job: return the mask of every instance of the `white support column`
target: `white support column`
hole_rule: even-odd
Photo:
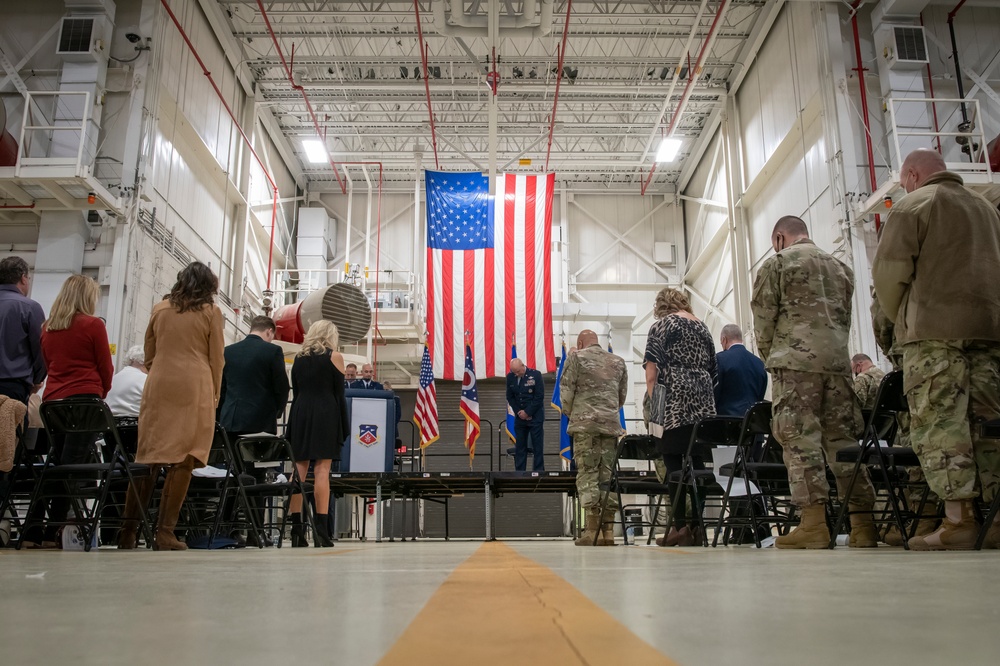
[[[735,313],[741,329],[748,330],[752,327],[752,317],[750,311],[751,290],[750,277],[749,244],[741,200],[743,188],[741,137],[736,117],[736,98],[730,95],[725,102],[726,107],[722,128],[724,162],[729,191],[727,201],[728,218],[727,222],[730,238],[730,251],[733,275],[733,297]]]
[[[237,308],[242,308],[244,293],[243,283],[245,278],[246,265],[246,248],[247,234],[251,221],[251,208],[247,205],[242,203],[237,205],[234,220],[230,262],[231,268],[231,281],[228,292],[230,298]],[[248,201],[250,190],[250,175],[252,168],[252,155],[248,147],[241,140],[239,144],[240,154],[239,181],[238,186],[243,199]],[[244,128],[249,128],[255,140],[257,132],[256,113],[256,100],[248,97],[240,122]],[[277,238],[272,241],[278,243]],[[280,231],[276,235],[280,236]]]
[[[90,230],[85,221],[86,212],[76,211],[44,211],[40,219],[36,259],[31,291],[31,297],[38,302],[47,314],[63,283],[69,276],[82,270],[85,244],[90,241]]]
[[[423,306],[419,304],[425,282],[425,275],[421,268],[421,257],[423,247],[421,229],[421,196],[422,152],[418,150],[415,153],[414,202],[413,237],[412,244],[412,269],[413,275],[410,296],[412,300],[409,306],[408,322],[413,324],[417,329],[418,337],[422,338],[425,323],[417,316]]]

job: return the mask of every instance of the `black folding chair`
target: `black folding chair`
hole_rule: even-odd
[[[673,490],[671,505],[668,511],[667,525],[673,525],[676,509],[679,505],[682,493],[690,492],[691,498],[690,514],[702,527],[702,545],[708,547],[708,543],[702,502],[710,496],[722,498],[726,492],[716,480],[715,472],[712,468],[694,469],[694,458],[701,458],[706,464],[711,465],[711,454],[713,449],[726,446],[735,446],[739,443],[743,418],[728,416],[711,416],[700,419],[694,426],[688,449],[683,459],[682,469],[669,473],[666,480],[668,484]],[[716,530],[721,524],[716,520]]]
[[[622,460],[654,461],[662,458],[655,438],[648,435],[631,434],[624,437],[618,443],[609,481],[599,485],[602,492],[600,508],[602,517],[607,506],[609,495],[613,493],[617,494],[624,544],[629,544],[625,519],[625,509],[627,505],[623,504],[622,495],[645,495],[649,497],[661,497],[669,493],[669,486],[658,481],[654,471],[623,471],[620,464]],[[630,525],[650,526],[650,534],[647,539],[647,544],[651,541],[656,525],[655,513],[650,522],[641,521]],[[650,503],[638,506],[659,507],[659,500],[656,504]],[[595,546],[599,537],[599,533],[595,538]]]
[[[44,402],[40,405],[40,415],[50,442],[50,449],[39,475],[29,503],[28,510],[16,547],[20,549],[26,532],[32,525],[46,523],[40,511],[41,503],[56,498],[70,499],[75,513],[75,518],[59,521],[48,521],[49,526],[63,526],[74,524],[79,527],[85,551],[89,551],[112,485],[127,485],[129,492],[137,493],[133,483],[135,477],[149,475],[149,467],[131,462],[123,446],[112,415],[106,404],[98,398],[76,397]],[[60,465],[56,464],[56,441],[67,434],[92,435],[95,439],[102,435],[107,443],[110,438],[114,454],[104,461]],[[148,540],[152,538],[145,507],[140,508],[140,526]]]
[[[314,527],[307,495],[312,492],[312,485],[299,478],[290,443],[284,438],[274,435],[258,434],[239,437],[233,446],[236,460],[242,473],[249,473],[254,465],[274,465],[276,462],[284,473],[286,463],[291,463],[286,482],[260,482],[243,487],[251,507],[255,504],[263,508],[267,504],[272,510],[264,512],[258,525],[260,543],[264,542],[264,536],[268,530],[277,530],[278,534],[275,545],[281,548],[287,524],[288,504],[293,494],[303,494],[302,510],[304,526]],[[273,498],[282,498],[281,517],[279,522],[268,518],[268,512],[273,516]]]
[[[771,430],[772,404],[768,400],[753,404],[744,416],[733,462],[720,466],[719,473],[728,477],[720,511],[719,526],[715,533],[712,545],[716,546],[721,534],[724,545],[729,545],[730,536],[734,530],[751,531],[757,549],[762,547],[760,535],[762,528],[768,529],[771,523],[783,524],[791,522],[793,512],[790,508],[783,513],[779,509],[783,497],[789,497],[790,491],[787,468],[780,460],[780,453]],[[742,480],[746,495],[732,497],[733,482],[737,478]]]
[[[868,468],[874,486],[880,486],[885,489],[892,522],[902,535],[912,536],[923,513],[927,495],[926,489],[916,510],[911,510],[904,493],[911,485],[905,469],[920,465],[919,461],[912,448],[893,446],[897,429],[897,414],[908,411],[903,385],[903,372],[894,371],[885,375],[880,384],[876,395],[875,406],[867,415],[864,431],[859,445],[844,448],[836,453],[837,462],[855,463],[851,479],[845,492],[831,535],[830,548],[835,548],[837,537],[850,514],[849,503],[863,465]],[[912,521],[911,532],[907,531],[905,523],[908,519]],[[907,538],[903,538],[903,548],[908,549]],[[885,441],[889,446],[882,447],[879,441]]]
[[[987,533],[1000,510],[1000,492],[998,492],[991,503],[990,507],[985,516],[975,547],[976,550],[981,550]],[[1000,419],[995,419],[981,424],[980,429],[981,437],[991,439],[1000,439]]]
[[[209,457],[209,465],[225,470],[225,475],[220,477],[193,475],[183,508],[188,520],[180,522],[177,528],[190,532],[200,532],[207,536],[207,548],[212,549],[217,537],[229,534],[232,530],[245,528],[257,537],[258,546],[263,548],[264,542],[246,492],[246,484],[253,485],[253,479],[242,472],[243,466],[234,451],[225,429],[217,422]]]

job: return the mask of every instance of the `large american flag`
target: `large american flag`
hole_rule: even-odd
[[[495,198],[488,195],[488,178],[480,173],[450,173],[427,171],[426,176],[428,233],[427,246],[428,341],[437,378],[456,380],[463,376],[463,340],[467,331],[471,336],[479,377],[505,376],[508,370],[510,341],[515,341],[527,366],[545,373],[556,370],[551,311],[551,227],[554,175],[502,175],[497,178]]]
[[[479,437],[481,428],[478,393],[473,357],[471,349],[467,342],[465,349],[465,357],[460,406],[460,411],[466,420],[465,435],[465,446],[469,449],[470,465],[475,453],[476,442]]]
[[[419,379],[419,387],[416,397],[413,421],[417,424],[420,436],[420,449],[425,448],[439,439],[439,429],[434,376],[428,348],[425,344],[424,348]]]

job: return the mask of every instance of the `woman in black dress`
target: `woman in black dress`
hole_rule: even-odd
[[[336,326],[327,320],[322,320],[311,324],[292,366],[291,383],[293,398],[286,434],[291,445],[300,479],[305,479],[312,461],[314,474],[316,547],[332,547],[328,519],[330,471],[332,460],[340,460],[341,450],[349,430],[344,392],[344,359],[338,351],[339,337]],[[306,546],[301,517],[302,494],[295,494],[290,499],[290,518],[292,525],[292,547]]]
[[[647,394],[651,399],[650,434],[659,437],[668,474],[681,469],[683,457],[687,452],[694,426],[702,417],[715,415],[714,385],[717,375],[717,364],[713,339],[706,325],[693,315],[689,301],[680,291],[667,287],[658,293],[654,307],[655,322],[649,331],[645,355]],[[674,507],[674,523],[666,537],[656,540],[662,546],[689,546],[701,542],[700,528],[693,514],[688,526],[685,493],[681,494],[679,506]],[[693,462],[695,469],[704,469],[703,461],[695,455]],[[698,513],[698,507],[693,507],[692,514]]]

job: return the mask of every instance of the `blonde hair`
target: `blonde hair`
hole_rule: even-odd
[[[654,318],[661,319],[671,314],[682,311],[693,314],[689,300],[681,291],[670,287],[666,287],[657,294],[654,305]]]
[[[78,313],[93,315],[95,311],[99,294],[99,288],[95,280],[81,275],[73,274],[65,281],[51,307],[49,317],[45,324],[46,330],[53,331],[65,330],[71,327],[74,316]]]
[[[301,349],[295,356],[303,356],[311,354],[320,354],[330,351],[336,350],[339,346],[339,333],[337,327],[331,322],[327,320],[320,320],[313,323],[305,334]]]

